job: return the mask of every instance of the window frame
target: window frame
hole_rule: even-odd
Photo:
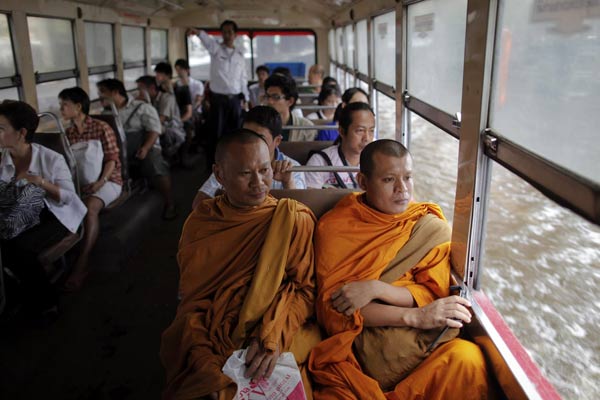
[[[19,72],[19,66],[17,62],[15,48],[15,40],[13,28],[12,15],[10,12],[4,12],[0,11],[0,14],[5,15],[6,17],[8,29],[8,33],[10,41],[12,54],[12,59],[15,73],[11,76],[0,77],[0,90],[14,88],[16,88],[19,94],[19,98],[22,94],[22,80],[21,76]]]
[[[33,17],[37,18],[61,20],[68,21],[71,27],[71,34],[72,38],[74,59],[75,65],[73,69],[69,69],[50,72],[46,72],[40,73],[35,70],[35,65],[33,65],[36,86],[41,83],[49,82],[74,78],[79,85],[80,81],[80,75],[77,54],[77,41],[75,25],[75,20],[71,18],[56,16],[52,16],[26,13],[26,18]],[[30,40],[29,35],[29,20],[28,23],[28,40]]]

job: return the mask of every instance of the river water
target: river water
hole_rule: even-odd
[[[600,341],[596,335],[600,322],[600,300],[597,290],[600,285],[600,228],[552,202],[527,183],[495,163],[493,170],[481,283],[482,289],[493,302],[515,334],[539,366],[544,374],[565,399],[597,399],[600,395]],[[414,160],[415,193],[418,200],[439,203],[451,223],[457,172],[458,141],[414,114],[411,119],[411,150]],[[386,104],[380,109],[379,132],[393,132],[393,112]]]

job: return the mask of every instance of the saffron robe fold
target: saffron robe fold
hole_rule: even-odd
[[[304,325],[313,313],[315,290],[312,239],[315,220],[309,209],[293,200],[286,199],[278,201],[269,195],[262,205],[251,209],[236,209],[229,204],[223,195],[201,203],[190,215],[185,223],[179,245],[178,260],[180,268],[180,294],[182,298],[174,321],[162,335],[161,358],[167,373],[167,385],[163,396],[167,399],[196,399],[217,391],[223,399],[223,392],[231,393],[231,380],[220,371],[227,358],[236,350],[247,346],[249,338],[257,338],[267,350],[294,351],[297,361],[304,362],[319,333]]]
[[[363,330],[363,318],[359,309],[351,316],[346,316],[333,309],[331,294],[344,284],[352,282],[380,279],[397,286],[403,286],[408,289],[419,307],[426,305],[438,298],[448,296],[451,281],[449,255],[450,243],[437,238],[439,245],[425,238],[424,243],[412,242],[407,245],[417,223],[427,215],[432,215],[445,224],[445,219],[438,205],[427,203],[411,203],[404,213],[393,215],[383,214],[365,205],[360,194],[351,194],[339,202],[337,206],[320,220],[315,237],[315,249],[318,295],[316,305],[318,321],[325,329],[329,337],[313,348],[309,360],[309,369],[316,386],[313,394],[315,399],[383,399],[417,398],[438,399],[448,398],[449,390],[464,391],[466,387],[461,385],[474,385],[473,398],[483,398],[487,388],[487,374],[483,356],[475,344],[457,338],[440,346],[405,379],[400,382],[390,392],[384,393],[379,382],[364,372],[353,350],[353,345]],[[400,278],[389,275],[396,269],[398,262],[414,264]],[[461,358],[459,347],[467,355],[466,368]],[[395,259],[404,246],[410,246],[399,259]],[[439,377],[431,371],[438,368],[444,371]],[[377,357],[381,354],[363,354],[363,357]]]

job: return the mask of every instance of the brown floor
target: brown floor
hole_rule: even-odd
[[[47,328],[27,328],[22,323],[2,324],[0,328],[0,399],[159,399],[164,381],[164,373],[158,357],[161,333],[173,319],[177,304],[176,296],[178,274],[175,256],[182,225],[190,210],[192,200],[205,174],[199,167],[194,170],[176,170],[173,174],[179,216],[175,221],[150,224],[140,247],[128,261],[121,272],[94,272],[81,292],[62,296],[60,304],[61,314],[59,320]]]

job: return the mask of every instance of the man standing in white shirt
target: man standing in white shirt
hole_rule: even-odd
[[[188,35],[198,35],[201,41],[211,56],[210,77],[210,108],[208,117],[211,136],[214,142],[225,133],[241,126],[242,101],[247,101],[249,97],[247,86],[247,74],[243,49],[234,44],[238,28],[234,21],[227,20],[222,23],[220,28],[223,40],[220,44],[204,30],[190,29]],[[209,157],[214,156],[210,153]]]

